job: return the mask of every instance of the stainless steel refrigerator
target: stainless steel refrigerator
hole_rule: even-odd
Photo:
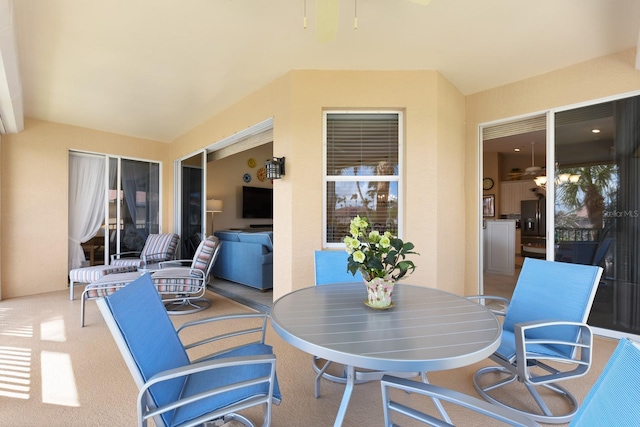
[[[544,196],[539,196],[538,200],[525,200],[521,201],[521,233],[522,255],[539,258],[545,258],[546,254],[546,211],[545,204],[546,200]]]

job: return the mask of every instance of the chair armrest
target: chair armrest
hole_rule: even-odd
[[[472,295],[465,298],[471,300],[481,305],[483,305],[488,309],[494,314],[505,317],[510,301],[508,298],[496,296],[486,295]],[[495,308],[488,306],[492,303],[502,303],[502,306],[499,308]]]
[[[167,279],[186,278],[204,280],[205,278],[205,273],[201,270],[188,267],[170,267],[168,268],[161,268],[158,270],[156,270],[151,273],[152,279],[156,279],[169,278]]]
[[[517,370],[521,378],[532,384],[541,384],[558,381],[564,378],[578,377],[587,373],[590,367],[593,343],[593,334],[591,329],[587,324],[578,322],[550,321],[534,321],[514,325],[514,333],[516,349]],[[567,341],[555,338],[546,339],[536,338],[526,338],[527,331],[537,330],[545,328],[557,328],[560,327],[572,327],[577,328],[578,340]],[[529,360],[537,361],[533,365],[547,366],[539,361],[546,360],[559,362],[575,365],[574,369],[561,372],[553,368],[548,367],[552,375],[531,376],[529,369]],[[555,352],[549,347],[549,352],[536,351],[534,346],[567,346],[572,348],[572,356],[568,357]]]
[[[123,252],[111,255],[111,261],[118,259],[123,258],[123,255],[125,255],[124,258],[132,258],[139,257],[141,253],[140,251],[126,251],[128,252]]]
[[[388,410],[398,412],[431,426],[442,427],[453,427],[453,425],[427,414],[390,399],[388,389],[396,389],[425,396],[434,399],[449,402],[470,410],[513,426],[530,427],[540,426],[535,421],[506,407],[502,407],[456,391],[437,386],[408,379],[384,375],[381,380],[381,385],[385,417],[388,417]]]
[[[245,387],[268,382],[270,386],[270,396],[261,397],[266,402],[273,394],[275,379],[276,358],[274,354],[239,357],[230,357],[204,361],[161,372],[153,376],[140,388],[137,401],[138,405],[139,425],[146,425],[144,421],[176,408],[204,399],[227,392],[234,387]],[[213,388],[192,396],[183,396],[178,400],[146,412],[147,394],[149,388],[156,384],[210,370],[251,365],[270,364],[270,375],[258,377],[217,388]],[[227,412],[234,412],[233,407],[227,408]]]
[[[190,259],[185,259],[181,260],[160,261],[158,264],[160,268],[177,267],[182,267],[192,265],[190,264],[194,261]]]
[[[157,260],[160,259],[167,259],[169,254],[168,252],[162,252],[158,253],[154,253],[141,255],[141,257],[145,263],[146,263],[149,258],[150,258],[152,262]],[[173,259],[173,256],[169,257]]]
[[[260,326],[250,327],[216,335],[211,335],[197,341],[182,344],[186,350],[198,347],[203,345],[222,341],[228,338],[236,337],[244,335],[256,334],[260,337],[255,342],[265,343],[266,329],[267,321],[269,317],[267,313],[244,313],[242,314],[234,314],[212,317],[188,322],[180,326],[177,330],[178,335],[185,330],[196,326],[207,325],[216,322],[222,322],[232,320],[244,320],[256,319],[262,321]],[[209,332],[222,329],[217,327],[209,327],[205,330]],[[226,348],[215,353],[227,352],[230,349]],[[197,361],[213,356],[211,354],[196,360]]]

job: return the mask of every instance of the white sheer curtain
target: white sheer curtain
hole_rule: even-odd
[[[85,258],[81,244],[96,235],[104,220],[105,186],[105,157],[70,152],[69,157],[69,252],[68,261],[70,270],[80,267]]]

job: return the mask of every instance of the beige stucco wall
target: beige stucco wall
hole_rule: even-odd
[[[405,204],[403,237],[414,242],[421,255],[416,261],[418,268],[408,281],[460,293],[476,293],[478,282],[479,193],[478,171],[479,165],[478,124],[604,97],[640,90],[640,72],[634,69],[635,49],[584,63],[484,92],[464,97],[437,71],[292,71],[208,120],[170,144],[161,143],[58,124],[27,119],[24,131],[16,135],[4,135],[0,144],[0,238],[2,299],[61,289],[67,286],[67,155],[69,148],[163,161],[163,230],[173,230],[173,161],[207,147],[213,143],[270,117],[274,118],[274,155],[287,157],[286,178],[274,182],[275,228],[275,296],[312,284],[313,250],[321,248],[322,234],[322,109],[396,109],[404,111]]]
[[[447,181],[448,176],[462,173],[463,110],[464,98],[436,71],[341,72],[301,71],[292,73],[293,115],[293,152],[296,174],[292,180],[294,197],[292,239],[294,246],[290,259],[292,275],[292,283],[279,282],[287,286],[280,289],[273,288],[275,297],[292,290],[311,285],[313,281],[313,251],[322,248],[322,111],[326,109],[390,109],[404,111],[404,195],[405,205],[402,234],[405,239],[412,241],[421,255],[415,259],[418,269],[406,282],[461,292],[462,274],[457,281],[457,269],[451,268],[446,257],[451,251],[455,235],[442,239],[438,232],[441,223],[462,219],[462,178]],[[445,197],[447,190],[460,196]],[[278,272],[273,283],[278,284]],[[273,155],[279,155],[275,146]],[[443,211],[450,216],[444,219]],[[451,162],[442,160],[448,157]]]
[[[1,244],[3,240],[2,235],[3,235],[2,230],[2,204],[3,206],[2,199],[3,201],[2,192],[2,171],[0,168],[0,300],[4,299],[3,298],[3,294],[2,289],[3,291],[2,270],[2,244]],[[0,135],[0,167],[2,164],[2,159],[3,135]]]
[[[464,275],[453,258],[460,258],[460,249],[464,244],[463,215],[464,97],[436,71],[293,71],[273,82],[175,141],[170,149],[176,158],[187,152],[203,148],[269,117],[274,117],[274,134],[273,155],[287,158],[285,178],[274,182],[274,299],[294,289],[313,285],[313,251],[322,248],[322,112],[326,109],[386,109],[399,110],[405,112],[405,188],[404,237],[414,243],[421,256],[416,261],[418,268],[408,281],[461,293]]]
[[[472,95],[466,97],[466,154],[465,197],[466,214],[465,221],[468,243],[465,247],[465,269],[466,273],[465,292],[471,294],[476,292],[479,281],[478,257],[479,221],[478,171],[479,163],[478,126],[483,123],[580,103],[640,90],[640,71],[635,69],[636,49],[630,49],[623,52],[599,58],[549,73]]]
[[[27,119],[25,123],[25,130],[18,134],[4,135],[2,140],[1,173],[1,196],[2,238],[0,242],[2,295],[3,299],[64,289],[67,285],[68,175],[68,151],[72,149],[121,155],[140,159],[163,160],[161,154],[168,144],[70,126]]]

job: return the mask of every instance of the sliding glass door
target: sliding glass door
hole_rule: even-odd
[[[179,258],[188,259],[192,258],[199,244],[205,235],[205,227],[207,218],[205,216],[206,174],[206,163],[207,159],[206,152],[202,151],[175,161],[174,166],[175,177],[174,188],[176,189],[174,203],[174,230],[180,235]]]
[[[204,155],[201,153],[186,159],[182,162],[181,211],[182,211],[180,232],[182,245],[181,246],[182,251],[181,256],[182,259],[192,259],[198,246],[203,237],[203,219],[202,215],[204,206],[203,201],[204,179],[202,163]]]
[[[130,251],[139,251],[144,247],[148,234],[160,233],[160,164],[156,162],[123,158],[100,154],[90,154],[70,151],[69,156],[70,160],[69,177],[69,208],[70,242],[69,269],[74,269],[84,265],[109,264],[110,255]],[[83,162],[96,161],[96,165],[89,164],[82,167]],[[94,225],[91,218],[96,215]]]
[[[109,211],[108,215],[109,233],[109,254],[133,251],[141,251],[148,235],[159,233],[160,227],[159,215],[160,211],[159,170],[159,163],[109,157]]]
[[[640,138],[640,97],[636,96],[555,113],[555,169],[552,181],[547,183],[554,186],[555,200],[554,217],[555,261],[599,265],[605,269],[598,288],[589,319],[589,325],[624,333],[640,334],[640,242]]]

